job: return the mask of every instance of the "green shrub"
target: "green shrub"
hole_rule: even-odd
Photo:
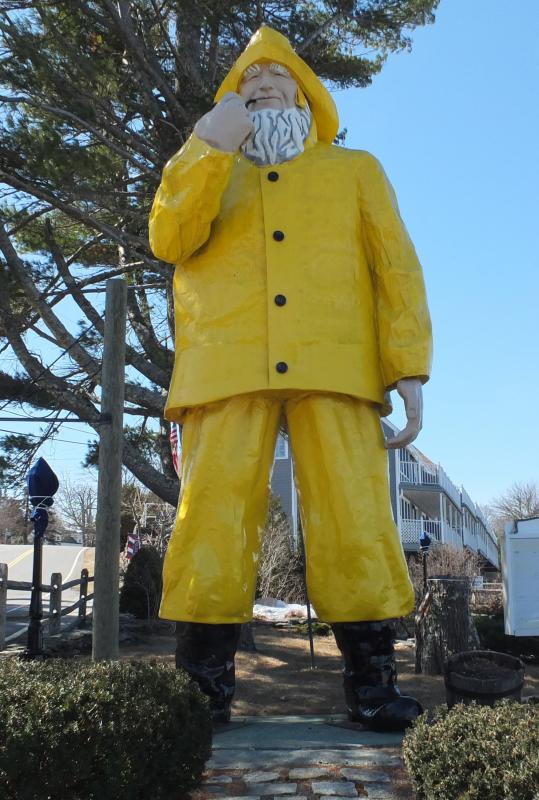
[[[505,635],[504,620],[503,610],[493,615],[480,614],[474,615],[474,619],[482,648],[510,654],[522,658],[526,661],[534,663],[539,662],[539,637],[518,637]]]
[[[162,589],[162,563],[159,554],[153,546],[143,546],[130,560],[126,573],[120,596],[120,612],[133,614],[137,619],[152,619],[156,617],[159,607]]]
[[[313,620],[312,623],[312,628],[313,636],[329,636],[333,633],[330,625],[326,623]],[[297,625],[292,630],[303,635],[309,635],[309,627],[307,622],[304,622]]]
[[[448,712],[443,706],[437,709],[431,724],[423,714],[406,735],[403,745],[403,756],[415,786],[417,800],[539,800],[539,751],[537,744],[539,729],[539,706],[504,701],[492,708],[473,704],[469,706],[458,705]]]
[[[211,748],[211,724],[207,700],[185,674],[162,664],[103,662],[79,664],[57,660],[24,663],[13,659],[2,659],[0,663],[0,797],[4,800],[136,800],[180,800],[198,785]]]

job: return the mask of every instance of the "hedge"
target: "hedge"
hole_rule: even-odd
[[[494,614],[484,614],[474,615],[474,620],[482,648],[510,654],[521,658],[525,661],[531,663],[539,663],[539,637],[532,637],[510,636],[505,634],[503,610]]]
[[[211,749],[211,723],[207,700],[184,673],[159,663],[92,662],[83,664],[71,661],[24,662],[5,658],[0,660],[0,797],[4,800],[133,800],[182,800],[199,782]]]
[[[403,757],[413,781],[417,800],[539,800],[539,706],[504,701],[492,707],[455,705],[450,711],[442,707],[435,710],[433,722],[429,722],[426,715],[422,715],[406,735],[403,744]]]
[[[158,552],[153,546],[145,545],[132,557],[127,568],[120,596],[120,612],[133,614],[137,619],[154,619],[157,615],[161,599],[162,585],[162,563]]]

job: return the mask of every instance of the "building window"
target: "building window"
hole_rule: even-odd
[[[277,441],[275,453],[275,459],[288,459],[288,440],[281,435],[279,435]]]

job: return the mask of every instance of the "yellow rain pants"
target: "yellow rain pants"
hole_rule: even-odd
[[[269,478],[282,413],[286,416],[294,459],[307,561],[307,585],[310,599],[320,619],[330,622],[379,620],[403,616],[413,608],[414,597],[398,532],[391,516],[386,455],[377,407],[345,395],[300,393],[285,396],[269,393],[242,395],[188,410],[184,420],[182,490],[175,525],[164,563],[164,585],[160,616],[166,619],[204,623],[240,623],[251,620],[261,536],[267,513]]]

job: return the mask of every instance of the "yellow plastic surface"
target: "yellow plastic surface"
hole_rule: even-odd
[[[261,527],[265,519],[269,476],[280,415],[285,407],[294,453],[307,550],[309,591],[319,615],[330,622],[396,618],[411,610],[413,597],[400,542],[391,514],[387,481],[387,463],[379,420],[386,390],[405,377],[428,378],[431,356],[431,330],[420,264],[398,212],[395,196],[378,161],[367,152],[347,150],[330,144],[338,124],[333,102],[324,87],[279,34],[262,28],[233,68],[217,94],[236,88],[247,65],[263,59],[283,63],[295,75],[312,108],[314,120],[303,154],[283,164],[260,169],[240,154],[217,151],[193,135],[166,166],[150,217],[150,241],[155,256],[176,265],[174,280],[176,358],[166,410],[166,418],[184,422],[182,497],[164,568],[164,594],[160,613],[164,618],[212,623],[245,621],[251,617]]]
[[[322,110],[331,98],[309,67],[296,55],[285,38],[265,26],[256,33],[217,94],[235,87],[248,64],[263,58],[285,64],[299,79],[313,105],[314,123],[302,155],[274,167],[260,168],[239,154],[221,152],[192,135],[185,145],[166,165],[150,216],[150,244],[157,257],[177,265],[174,280],[176,335],[176,359],[166,410],[167,419],[181,421],[184,408],[212,402],[237,394],[272,389],[289,389],[340,392],[382,404],[385,390],[404,377],[428,378],[431,356],[431,330],[420,264],[399,214],[395,196],[378,161],[365,151],[352,151],[316,140],[317,133],[327,122]],[[278,307],[273,300],[278,293],[286,297],[286,304]],[[280,361],[288,366],[283,374],[275,369]],[[273,238],[276,230],[285,235],[279,242]],[[277,173],[278,180],[268,180],[268,173]]]
[[[312,142],[301,156],[275,167],[259,168],[241,156],[219,152],[192,135],[185,147],[167,164],[154,204],[150,222],[151,247],[157,257],[177,264],[174,280],[176,331],[176,358],[166,412],[167,418],[180,421],[185,407],[210,403],[236,394],[273,389],[290,389],[340,392],[382,404],[385,390],[404,377],[428,378],[431,356],[431,330],[420,263],[400,217],[393,192],[378,161],[368,153]],[[286,296],[286,305],[278,306],[273,300],[278,293]],[[288,364],[285,374],[275,370],[279,361]],[[284,239],[275,241],[274,231],[282,231]],[[278,173],[278,181],[267,180],[270,172]]]
[[[285,65],[296,80],[308,100],[312,113],[316,120],[319,140],[331,144],[338,132],[338,113],[332,96],[307,64],[293,49],[289,41],[281,34],[268,26],[262,26],[253,36],[245,49],[233,66],[216,93],[215,99],[216,103],[229,91],[237,92],[245,71],[251,64],[259,62],[275,62]]]
[[[278,395],[245,395],[187,412],[183,430],[183,487],[174,531],[167,551],[164,568],[164,593],[159,615],[167,619],[211,623],[236,623],[251,620],[261,535],[267,509],[268,483],[281,412],[286,414],[295,463],[307,557],[307,579],[310,598],[320,618],[330,622],[386,619],[405,615],[413,608],[414,598],[399,536],[391,515],[386,460],[378,411],[373,406],[345,396],[292,393],[285,399]]]

